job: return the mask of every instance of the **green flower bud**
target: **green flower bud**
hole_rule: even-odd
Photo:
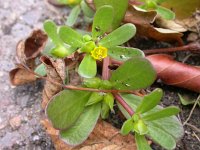
[[[144,122],[142,121],[144,120],[137,120],[139,121],[135,122],[134,121],[133,130],[141,135],[144,135],[148,133],[148,129]]]
[[[104,102],[109,106],[110,110],[114,112],[113,105],[114,107],[114,98],[113,94],[109,93],[106,93],[104,96]]]
[[[69,52],[68,49],[63,46],[59,46],[54,48],[51,50],[51,53],[52,55],[60,58],[64,58],[64,57],[68,56]]]
[[[92,40],[92,37],[89,35],[84,35],[83,37],[83,41],[86,42],[88,42]]]
[[[93,92],[90,97],[86,105],[87,106],[95,104],[103,100],[103,93],[95,92]]]
[[[95,42],[91,41],[87,42],[86,42],[82,48],[80,50],[83,52],[89,53],[96,47]]]
[[[112,85],[113,86],[111,82],[107,80],[103,80],[101,83],[100,88],[103,89],[108,89],[106,90],[112,89]]]
[[[99,88],[101,81],[101,79],[95,77],[95,78],[84,79],[83,83],[86,87],[91,88]]]
[[[138,114],[134,114],[132,117],[132,119],[135,121],[133,122],[137,122],[140,118]]]

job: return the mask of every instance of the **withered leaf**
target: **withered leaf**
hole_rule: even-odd
[[[18,67],[19,68],[16,68],[12,70],[9,72],[10,80],[11,84],[17,86],[32,82],[36,80],[36,79],[35,75],[26,70],[26,69]]]
[[[53,81],[57,83],[63,84],[65,79],[66,75],[65,63],[64,60],[60,59],[56,59],[50,58],[46,56],[42,56],[40,60],[46,66],[47,78],[49,79],[48,81],[47,79],[44,88],[42,98],[43,96],[42,106],[43,110],[46,106],[46,105],[52,97],[53,96],[62,90],[62,86],[58,85],[59,84],[55,84],[52,82]]]
[[[151,62],[155,69],[157,73],[157,77],[162,80],[165,84],[171,85],[187,89],[200,93],[200,68],[193,66],[192,66],[175,61],[172,57],[172,56],[164,54],[157,54],[148,56],[147,55],[147,59]]]
[[[20,61],[21,62],[25,62],[26,64],[27,60],[29,60],[37,57],[44,48],[46,44],[48,38],[47,36],[42,30],[38,29],[39,30],[35,30],[30,34],[31,35],[24,40],[21,40],[18,44],[16,50],[17,56]]]
[[[119,130],[115,128],[110,124],[106,122],[99,120],[95,128],[89,137],[85,142],[78,146],[74,147],[67,145],[59,138],[59,131],[54,129],[48,121],[49,120],[42,120],[41,122],[45,127],[47,131],[47,132],[51,137],[53,142],[56,149],[57,150],[136,150],[136,146],[135,141],[133,136],[129,134],[128,136],[123,136],[119,134]]]

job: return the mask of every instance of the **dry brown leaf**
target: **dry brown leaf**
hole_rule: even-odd
[[[53,84],[50,80],[57,82],[58,83],[64,83],[66,71],[65,70],[65,64],[64,60],[60,59],[53,60],[55,59],[51,58],[50,58],[46,56],[42,56],[40,60],[46,66],[47,78],[49,79],[48,81],[47,79],[44,88],[42,97],[43,99],[42,104],[42,108],[44,109],[51,98],[56,94],[62,90],[62,88],[61,86],[57,84]]]
[[[65,144],[59,137],[59,131],[54,129],[51,125],[48,120],[41,120],[42,123],[46,129],[48,134],[51,136],[53,142],[56,149],[57,150],[136,150],[136,146],[135,141],[133,136],[129,134],[128,136],[123,136],[119,134],[119,130],[114,127],[110,124],[104,121],[98,121],[98,122],[95,128],[86,141],[80,145],[75,147],[71,147],[71,146]]]
[[[183,27],[183,25],[176,23],[175,20],[168,20],[164,19],[161,17],[156,17],[156,20],[155,21],[158,26],[162,28],[173,30],[179,32],[186,32],[187,30],[187,29]]]
[[[200,68],[193,66],[192,66],[175,61],[172,56],[164,54],[154,54],[156,55],[151,55],[146,57],[153,65],[157,73],[158,78],[162,80],[165,84],[171,85],[184,88],[200,93]]]
[[[16,48],[17,57],[20,63],[22,63],[27,66],[31,69],[34,70],[36,65],[35,62],[35,58],[39,56],[41,51],[43,50],[48,38],[46,34],[41,30],[34,30],[27,39],[23,40],[21,40],[18,44]],[[10,74],[10,80],[13,85],[17,85],[15,86],[21,85],[35,81],[37,78],[31,73],[23,68],[18,66],[14,69],[10,71],[9,76]],[[19,63],[18,65],[20,65]]]
[[[38,29],[39,30],[35,30],[30,34],[31,35],[24,40],[21,40],[18,44],[16,50],[17,56],[21,63],[22,62],[27,63],[28,60],[32,59],[37,57],[44,48],[48,39],[48,37],[42,30]]]
[[[22,68],[18,67],[19,68],[16,68],[12,70],[9,72],[10,80],[11,84],[16,86],[21,85],[35,81],[37,79],[34,74],[32,74],[26,70]]]

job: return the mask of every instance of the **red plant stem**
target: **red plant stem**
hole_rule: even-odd
[[[129,114],[131,116],[133,116],[134,112],[132,109],[124,100],[118,93],[113,93],[113,94],[115,98],[124,108]]]
[[[106,57],[103,61],[102,77],[103,80],[108,80],[110,77],[110,72],[109,68],[108,68],[111,63],[111,61],[110,57]],[[115,98],[124,108],[129,114],[131,117],[134,113],[134,111],[132,109],[124,100],[119,94],[120,93],[116,93],[112,92],[112,93]]]
[[[164,53],[169,53],[181,51],[192,51],[200,53],[200,43],[196,42],[194,43],[193,43],[183,46],[171,48],[166,48],[156,49],[144,50],[143,52],[148,55],[149,54]]]
[[[110,72],[109,68],[108,68],[111,63],[111,61],[110,57],[107,57],[103,59],[103,63],[102,76],[103,81],[104,80],[108,80],[110,77]]]

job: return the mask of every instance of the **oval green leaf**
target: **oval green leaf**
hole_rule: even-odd
[[[50,37],[55,45],[62,45],[62,42],[59,36],[57,31],[57,27],[55,23],[51,20],[46,20],[43,25],[45,32],[47,33],[48,37]]]
[[[135,136],[137,148],[137,150],[152,150],[147,141],[144,135],[140,135],[136,133]]]
[[[99,117],[101,108],[101,104],[99,103],[85,108],[84,112],[83,113],[75,123],[72,127],[67,130],[60,131],[60,136],[63,141],[70,145],[75,146],[80,144],[86,140],[94,128],[96,124]]]
[[[125,61],[133,57],[144,57],[144,55],[143,51],[140,50],[136,48],[126,47],[116,46],[118,47],[109,48],[108,53],[109,56],[117,60],[121,61]]]
[[[97,103],[103,100],[103,98],[104,98],[102,93],[97,92],[93,92],[90,97],[87,103],[86,102],[86,106],[92,105]]]
[[[112,27],[113,30],[117,28],[121,23],[121,22],[123,19],[125,15],[126,11],[128,7],[128,0],[94,0],[94,2],[96,9],[100,8],[101,6],[108,5],[112,6],[114,9],[114,13]]]
[[[54,128],[63,130],[68,128],[74,124],[75,122],[79,117],[83,111],[91,93],[90,92],[82,91],[65,90],[55,95],[57,96],[54,96],[47,106],[46,111],[46,113]]]
[[[71,11],[70,14],[67,19],[66,24],[66,25],[71,26],[73,26],[75,23],[81,11],[81,9],[79,5],[75,6]]]
[[[82,0],[81,3],[81,8],[85,16],[90,17],[88,18],[92,18],[94,14],[94,12],[88,5],[85,1],[86,0]]]
[[[66,43],[73,47],[79,48],[83,46],[83,42],[82,35],[78,33],[78,32],[67,26],[62,26],[59,31],[60,38]]]
[[[149,94],[145,96],[144,97],[140,105],[137,107],[136,112],[137,113],[141,113],[141,114],[146,112],[152,109],[157,106],[161,99],[163,95],[163,91],[160,89],[155,89],[154,91]]]
[[[47,74],[45,65],[42,63],[39,65],[38,65],[34,71],[36,73],[42,76],[46,76],[46,74]]]
[[[147,121],[150,121],[159,119],[172,116],[175,115],[177,115],[180,111],[180,109],[174,106],[170,106],[170,107],[165,108],[156,112],[150,113],[144,116],[143,119]]]
[[[174,138],[169,134],[163,130],[157,127],[150,125],[148,125],[148,132],[149,130],[148,136],[150,136],[153,140],[154,141],[163,147],[163,148],[173,150],[171,149],[175,149],[176,145],[176,142]]]
[[[110,81],[113,82],[113,86],[115,89],[122,90],[135,90],[145,88],[149,86],[155,81],[156,75],[155,71],[153,67],[150,62],[146,59],[141,57],[136,57],[128,60],[117,69],[118,70],[113,71]]]
[[[157,6],[156,11],[160,16],[164,18],[164,19],[171,20],[175,19],[175,13],[172,11],[166,8],[161,6]]]
[[[79,66],[78,71],[79,75],[85,78],[91,78],[96,76],[97,71],[97,67],[96,60],[94,60],[90,54],[86,54],[81,63]]]
[[[124,122],[120,132],[122,135],[128,135],[130,131],[131,132],[133,129],[133,125],[134,127],[133,120],[131,119],[129,119]]]
[[[134,36],[136,32],[136,28],[133,24],[129,23],[128,23],[126,24],[125,24],[115,30],[106,36],[102,39],[100,40],[99,45],[103,46],[107,48],[111,48],[116,46],[121,45],[128,41],[129,40]]]
[[[113,19],[113,13],[114,11],[112,7],[107,5],[106,5],[104,6],[103,6],[98,9],[97,10],[94,17],[92,28],[92,34],[93,40],[95,40],[99,37],[103,35],[103,34],[111,29],[111,27]]]

